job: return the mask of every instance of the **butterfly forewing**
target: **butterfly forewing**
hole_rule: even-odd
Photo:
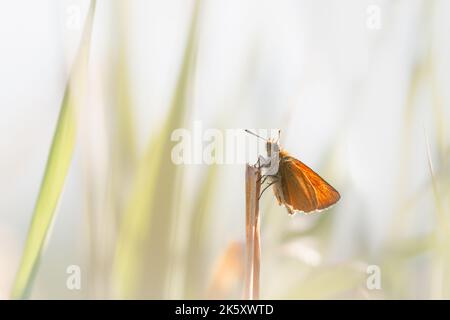
[[[297,167],[294,162],[289,159],[283,158],[280,162],[279,171],[281,182],[281,187],[283,195],[284,204],[287,205],[288,211],[292,213],[291,211],[299,211],[308,212],[316,210],[317,202],[314,189],[305,175]]]
[[[301,211],[307,213],[318,210],[322,210],[332,205],[338,201],[340,197],[339,193],[330,185],[316,173],[311,169],[300,161],[282,152],[280,154],[279,175],[281,180],[280,186],[282,193],[282,201],[286,206],[289,212]]]
[[[300,169],[307,177],[314,188],[318,206],[317,205],[317,210],[322,210],[336,203],[340,199],[340,195],[336,189],[335,189],[329,184],[310,168],[300,161],[295,158],[295,163]]]

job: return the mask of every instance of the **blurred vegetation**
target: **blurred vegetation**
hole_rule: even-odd
[[[240,239],[234,239],[220,252],[208,252],[210,237],[214,236],[214,225],[212,215],[222,169],[216,165],[202,167],[198,185],[193,186],[194,196],[191,202],[186,202],[184,178],[189,167],[174,165],[170,159],[173,143],[170,138],[173,129],[189,126],[193,103],[195,73],[203,1],[197,0],[194,6],[176,83],[165,119],[150,137],[143,155],[137,152],[133,101],[130,88],[127,48],[127,2],[118,1],[113,5],[117,15],[118,54],[111,62],[113,78],[109,79],[113,94],[110,100],[114,102],[109,110],[111,143],[110,158],[111,164],[105,208],[107,212],[100,221],[93,207],[88,204],[87,225],[89,229],[89,272],[97,287],[90,291],[88,298],[241,298],[244,254]],[[371,257],[364,243],[360,244],[359,254],[346,263],[334,263],[325,259],[312,263],[308,259],[308,250],[303,261],[286,252],[286,248],[296,244],[303,249],[312,240],[310,258],[317,254],[325,258],[332,245],[332,227],[338,217],[338,205],[325,214],[312,217],[300,228],[288,227],[292,220],[285,217],[279,218],[280,210],[270,196],[261,199],[262,223],[262,279],[261,298],[314,299],[336,298],[351,299],[364,299],[417,298],[411,291],[411,275],[422,271],[421,276],[429,285],[421,297],[438,298],[450,298],[450,243],[449,220],[450,216],[449,151],[448,131],[443,113],[446,106],[437,76],[430,25],[435,11],[431,0],[423,4],[423,26],[428,34],[427,50],[417,59],[405,97],[403,133],[403,155],[408,158],[413,147],[411,139],[419,91],[428,85],[432,93],[429,105],[435,124],[433,128],[438,148],[434,154],[424,148],[429,164],[429,182],[412,196],[403,194],[402,186],[409,183],[407,167],[398,174],[398,203],[386,243],[377,260],[383,272],[383,291],[371,291],[366,288],[366,269]],[[39,258],[61,193],[74,149],[76,126],[72,107],[79,102],[71,92],[77,92],[76,97],[82,97],[81,87],[85,80],[90,35],[94,16],[95,1],[92,1],[78,55],[68,83],[28,237],[12,294],[12,298],[25,298],[32,284],[32,275],[36,272]],[[420,197],[430,193],[434,196],[436,226],[430,234],[408,237],[406,232],[413,204]],[[332,145],[340,142],[335,138],[318,171],[327,176],[339,176],[334,165],[337,151]],[[233,110],[229,110],[216,121],[217,126],[225,127],[231,123]],[[418,259],[425,261],[425,271],[416,270],[410,263]],[[341,194],[346,195],[348,181],[339,181]],[[245,217],[245,212],[229,212],[238,215]],[[182,219],[181,215],[188,215],[188,219]]]
[[[12,298],[23,298],[28,297],[41,253],[50,228],[59,199],[63,189],[66,176],[71,163],[72,155],[75,143],[76,127],[76,104],[85,103],[87,71],[90,47],[90,43],[95,11],[96,1],[94,0],[90,6],[81,40],[79,51],[75,60],[66,88],[60,111],[59,117],[40,190],[36,203],[21,262],[12,291]]]

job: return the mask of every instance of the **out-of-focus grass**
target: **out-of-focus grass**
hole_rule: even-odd
[[[432,193],[435,205],[435,229],[419,243],[413,239],[406,241],[402,238],[401,242],[410,250],[402,251],[396,251],[395,255],[388,252],[384,257],[392,286],[391,297],[400,298],[408,296],[408,272],[400,272],[399,270],[408,270],[407,263],[414,259],[422,256],[426,253],[431,253],[429,282],[431,287],[428,296],[432,298],[443,299],[450,297],[450,288],[448,284],[450,279],[450,256],[447,249],[450,244],[449,215],[449,209],[447,205],[449,198],[448,173],[445,169],[448,165],[448,155],[447,151],[448,145],[444,121],[445,117],[442,95],[440,91],[440,83],[437,81],[435,47],[433,32],[433,23],[436,12],[436,1],[427,1],[422,4],[423,28],[426,42],[424,50],[414,67],[411,77],[409,89],[407,93],[405,107],[405,126],[402,131],[404,139],[403,163],[408,163],[408,157],[413,147],[413,142],[410,138],[412,131],[412,123],[417,111],[417,103],[421,90],[430,88],[431,96],[429,105],[432,112],[434,123],[433,128],[436,139],[437,166],[440,172],[437,176],[433,164],[431,148],[428,138],[428,130],[425,130],[426,145],[419,148],[427,155],[429,170],[429,184],[413,199],[405,199],[404,195],[400,196],[391,231],[391,235],[386,244],[387,248],[400,240],[405,231],[406,221],[410,221],[409,212],[413,202],[427,194]],[[404,164],[402,168],[403,172],[398,176],[399,190],[404,189],[400,186],[409,182],[408,172]],[[403,198],[408,205],[402,204]]]
[[[208,278],[205,278],[203,268],[208,265],[206,258],[207,250],[208,236],[213,235],[208,226],[211,222],[209,213],[211,209],[212,200],[214,197],[215,187],[218,174],[218,167],[214,165],[209,167],[197,195],[191,216],[191,221],[189,227],[189,237],[186,252],[186,267],[184,285],[184,296],[189,299],[193,299],[204,298],[203,294],[205,293]]]
[[[129,298],[133,297],[160,298],[166,297],[169,274],[171,269],[173,225],[175,221],[180,185],[180,167],[173,164],[171,160],[171,134],[173,130],[183,126],[188,107],[188,97],[189,83],[192,78],[196,48],[196,32],[200,1],[197,1],[194,9],[185,50],[178,79],[169,113],[159,133],[152,137],[144,157],[138,165],[135,182],[123,217],[121,229],[118,241],[115,263],[115,277],[119,296]],[[164,199],[160,198],[161,193],[165,195]]]
[[[88,252],[89,272],[92,280],[89,284],[89,297],[94,298],[112,298],[112,267],[117,239],[117,231],[121,222],[125,202],[129,193],[130,183],[133,179],[137,163],[136,128],[134,116],[135,111],[130,80],[129,55],[130,2],[115,0],[110,2],[111,16],[110,28],[116,36],[114,42],[109,45],[111,50],[108,58],[109,72],[104,76],[107,89],[106,127],[108,133],[104,143],[108,145],[107,152],[108,162],[106,183],[101,190],[105,195],[99,198],[90,196],[93,192],[92,186],[98,185],[94,177],[87,175],[86,194],[87,227],[89,231]]]
[[[241,296],[244,279],[244,271],[245,267],[244,256],[244,244],[238,241],[231,241],[225,249],[223,253],[213,265],[213,272],[207,289],[206,298],[211,299],[232,299]]]
[[[66,88],[58,120],[39,193],[35,206],[21,262],[12,290],[12,298],[18,299],[27,297],[30,292],[42,250],[49,231],[60,196],[63,190],[65,179],[70,166],[75,143],[76,123],[76,104],[84,102],[87,71],[93,22],[95,12],[96,0],[92,0],[90,5],[80,45]]]
[[[282,298],[287,299],[291,299],[294,297],[297,299],[324,299],[343,298],[344,295],[354,292],[363,287],[365,283],[365,273],[354,266],[348,265],[332,266],[324,268],[318,268],[305,275],[304,278],[297,280],[298,283],[287,288],[285,294]]]
[[[150,139],[143,157],[139,158],[136,148],[126,40],[127,20],[118,19],[118,53],[111,69],[112,104],[108,112],[111,128],[110,174],[103,221],[92,217],[91,230],[92,267],[90,275],[103,278],[106,297],[136,298],[174,298],[170,287],[177,281],[177,294],[190,299],[219,296],[229,298],[241,298],[237,288],[242,280],[242,250],[238,245],[227,248],[224,254],[210,252],[210,238],[215,236],[211,215],[217,195],[216,188],[221,168],[217,164],[206,168],[202,182],[192,187],[195,191],[192,208],[183,201],[182,166],[175,166],[170,159],[172,144],[170,136],[174,129],[188,126],[186,121],[190,108],[189,97],[191,91],[196,49],[199,4],[197,0],[194,10],[180,70],[167,116]],[[403,193],[410,181],[410,168],[404,164],[396,177],[388,177],[398,185],[391,232],[386,239],[384,247],[375,258],[364,251],[364,236],[361,230],[360,251],[345,263],[333,264],[327,260],[327,254],[333,240],[333,226],[341,209],[340,204],[323,214],[315,217],[297,217],[293,219],[309,219],[304,229],[287,228],[293,223],[277,205],[269,191],[262,199],[262,271],[271,268],[281,284],[277,291],[265,285],[268,279],[262,278],[262,297],[291,298],[366,298],[379,297],[365,290],[366,275],[363,261],[373,261],[381,266],[383,290],[380,296],[387,298],[400,298],[411,297],[411,278],[413,261],[425,258],[429,272],[424,272],[421,279],[432,283],[424,297],[450,298],[449,213],[449,147],[444,111],[446,106],[440,85],[432,49],[433,43],[428,43],[429,50],[417,59],[412,71],[409,86],[405,93],[404,122],[399,125],[399,133],[403,138],[400,162],[407,164],[414,148],[412,136],[417,115],[417,100],[424,86],[431,86],[431,110],[433,114],[436,151],[429,145],[430,180],[412,195]],[[29,286],[69,167],[75,137],[74,111],[75,97],[83,97],[75,88],[83,83],[89,42],[84,41],[67,87],[59,120],[23,258],[12,297],[23,298]],[[408,223],[416,204],[424,197],[434,195],[435,208],[430,208],[430,214],[435,210],[436,225],[432,231],[422,236],[408,236]],[[283,253],[281,248],[286,244],[307,239],[313,239],[322,260],[318,265],[309,265]],[[239,105],[233,99],[216,122],[234,128],[233,120]],[[328,169],[335,161],[332,152],[322,155],[322,166],[315,167],[326,176],[337,176]],[[186,231],[187,241],[181,254],[177,245],[180,241],[175,231],[179,229]],[[292,109],[284,116],[283,140],[291,127]],[[94,2],[93,0],[84,36],[91,32]],[[115,4],[122,17],[128,5],[118,0]],[[295,264],[295,272],[283,274],[283,264]],[[427,7],[425,25],[430,23],[433,11],[429,1]],[[242,82],[238,90],[249,91],[250,78]],[[211,266],[210,256],[223,256],[222,262]],[[106,243],[105,229],[116,233],[110,243]],[[101,260],[100,250],[110,250],[108,260]],[[179,226],[180,215],[187,215],[189,223]],[[255,105],[255,121],[259,124],[267,120],[260,118]],[[106,292],[114,286],[108,284],[112,272],[115,292]],[[184,265],[175,271],[175,258]],[[341,142],[330,141],[330,150]],[[213,276],[208,290],[209,276],[212,272]],[[338,182],[346,187],[347,180]],[[182,269],[182,275],[174,275]]]

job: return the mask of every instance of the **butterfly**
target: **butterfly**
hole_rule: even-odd
[[[284,205],[290,215],[299,212],[307,214],[324,210],[335,204],[340,198],[339,192],[305,164],[292,156],[285,150],[280,147],[279,141],[280,131],[277,140],[265,139],[254,133],[248,130],[244,131],[266,141],[267,158],[260,156],[258,159],[257,166],[265,171],[262,175],[263,183],[269,178],[269,183],[263,190],[260,195],[269,187],[273,186],[274,193],[279,205]]]

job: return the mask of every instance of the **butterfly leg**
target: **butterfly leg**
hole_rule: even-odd
[[[263,194],[269,187],[278,182],[278,181],[279,180],[275,179],[267,185],[262,191],[259,196],[258,199],[259,200]],[[267,175],[266,177],[268,177]]]
[[[261,175],[259,179],[258,177],[257,183],[261,182],[261,184],[264,184],[267,179],[269,176],[267,175]]]
[[[261,166],[260,163],[260,159],[259,157],[257,161],[254,165],[254,167],[258,168],[258,170]]]
[[[265,174],[261,175],[259,179],[258,178],[257,183],[261,182],[261,185],[264,184],[269,177],[278,179],[278,175],[263,175]]]
[[[264,157],[260,155],[258,158],[258,159],[254,166],[259,169],[261,169],[263,167],[267,166],[267,159]]]
[[[269,157],[265,157],[261,155],[258,158],[258,160],[255,165],[258,169],[265,168],[269,167],[271,163],[272,159]]]

